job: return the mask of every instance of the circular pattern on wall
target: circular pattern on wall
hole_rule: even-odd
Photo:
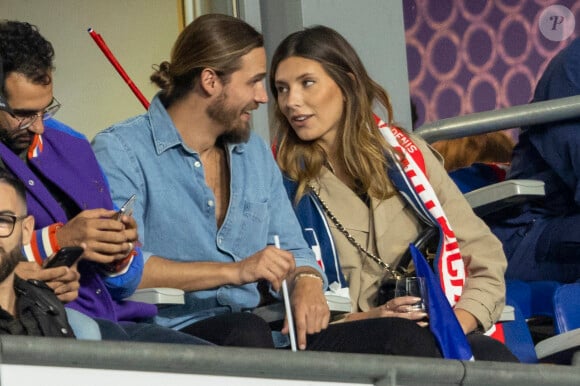
[[[500,24],[498,35],[498,42],[502,42],[498,46],[498,52],[501,58],[509,65],[513,65],[524,62],[529,55],[532,48],[532,43],[529,34],[531,30],[529,22],[521,15],[517,14],[505,17]]]
[[[499,83],[495,77],[488,73],[482,73],[472,78],[469,83],[467,88],[466,99],[467,105],[465,111],[467,113],[471,113],[481,111],[486,111],[495,109],[500,106]]]
[[[494,2],[495,4],[503,13],[507,14],[514,13],[520,13],[525,4],[526,0],[495,0]]]
[[[484,23],[478,22],[468,26],[461,43],[461,51],[463,55],[462,59],[471,72],[476,73],[490,70],[495,63],[497,57],[497,53],[495,41],[495,32],[490,26]]]
[[[423,23],[423,19],[421,15],[418,11],[418,7],[416,7],[414,3],[409,3],[410,6],[405,9],[404,16],[404,22],[405,30],[407,35],[414,35],[419,29]]]
[[[518,65],[509,69],[503,78],[499,95],[501,100],[501,107],[508,107],[512,105],[522,105],[530,102],[534,89],[536,81],[535,76],[529,68],[523,65]]]
[[[420,62],[425,55],[425,49],[417,39],[413,38],[408,38],[406,46],[407,60],[413,62]],[[427,70],[425,66],[416,66],[408,69],[409,73],[409,81],[411,88],[419,85],[423,82]]]
[[[451,112],[453,117],[464,114],[464,106],[463,102],[464,88],[454,82],[441,82],[436,87],[432,95],[430,106],[430,112],[433,120],[443,119],[447,113]]]
[[[494,6],[493,2],[486,0],[475,0],[464,2],[463,1],[456,3],[459,9],[462,17],[471,22],[478,22],[488,17],[489,13],[490,13]]]
[[[417,105],[418,120],[417,127],[424,123],[468,113],[483,111],[528,103],[532,98],[536,82],[552,57],[578,35],[577,30],[563,42],[554,42],[543,36],[540,30],[540,15],[547,8],[555,4],[569,8],[575,19],[580,16],[580,2],[572,0],[404,0],[403,5],[406,29],[408,66],[411,97]]]
[[[456,0],[439,0],[435,1],[425,0],[420,0],[421,5],[418,8],[424,12],[420,12],[423,18],[432,29],[437,30],[441,30],[450,27],[455,21],[457,17],[457,9],[455,4]]]
[[[461,68],[462,63],[458,54],[459,40],[458,36],[447,30],[443,30],[436,33],[428,43],[423,63],[426,64],[428,70],[432,75],[441,80],[448,80],[454,78],[458,73]]]

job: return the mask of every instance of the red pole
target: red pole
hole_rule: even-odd
[[[148,109],[150,103],[149,102],[129,77],[115,57],[110,50],[102,38],[100,34],[96,33],[92,28],[88,28],[88,32],[106,57],[126,83],[130,88],[134,94],[145,108]]]

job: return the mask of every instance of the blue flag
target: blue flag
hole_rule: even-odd
[[[429,328],[434,335],[437,341],[444,358],[448,359],[469,360],[473,360],[473,355],[470,346],[464,333],[440,285],[439,281],[434,274],[426,259],[416,247],[411,243],[410,249],[416,272],[416,276],[425,278],[424,279],[428,294],[427,298],[429,321]]]

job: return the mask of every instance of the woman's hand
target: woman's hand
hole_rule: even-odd
[[[409,296],[402,297],[397,297],[390,300],[381,306],[373,308],[368,311],[351,313],[347,314],[345,318],[340,320],[342,322],[385,317],[397,317],[412,320],[416,320],[418,325],[422,327],[428,326],[428,322],[424,319],[428,317],[427,313],[421,310],[413,310],[411,306],[421,300],[420,298]]]
[[[462,309],[457,308],[453,310],[462,328],[464,333],[467,334],[473,331],[478,328],[478,323],[476,318],[472,314],[467,311]]]

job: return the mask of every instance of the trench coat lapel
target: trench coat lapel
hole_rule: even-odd
[[[320,196],[326,203],[330,210],[345,228],[368,232],[369,228],[369,210],[365,203],[349,188],[328,170],[324,168],[320,178],[320,185],[315,187],[320,189]],[[330,220],[330,224],[334,225]]]
[[[379,200],[373,200],[372,204],[374,209],[373,217],[374,239],[382,241],[376,243],[377,253],[387,263],[396,266],[403,252],[407,250],[410,243],[414,241],[421,229],[421,224],[417,219],[414,210],[403,198],[399,193],[379,203]]]

